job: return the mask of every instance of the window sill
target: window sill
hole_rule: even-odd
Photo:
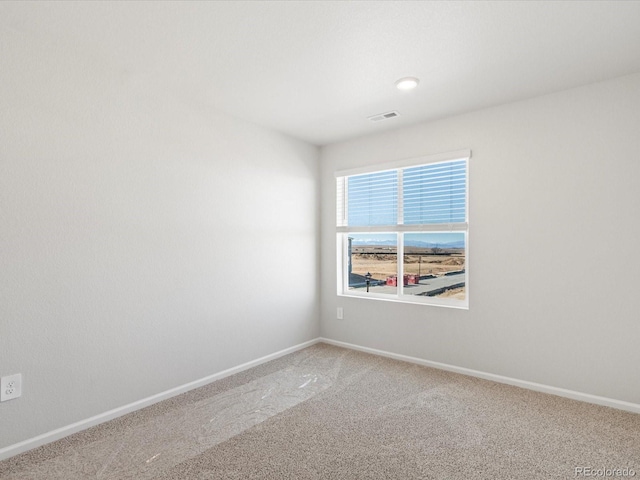
[[[461,310],[469,310],[469,306],[467,302],[458,301],[458,302],[438,300],[431,298],[428,300],[421,300],[411,296],[403,296],[383,295],[372,293],[365,294],[349,293],[337,293],[338,297],[343,297],[390,302],[397,303],[418,305],[440,307],[451,308]]]

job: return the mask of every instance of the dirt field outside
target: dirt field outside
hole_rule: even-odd
[[[440,275],[448,272],[459,271],[465,268],[465,255],[463,249],[447,250],[433,254],[431,248],[420,249],[416,247],[410,247],[405,250],[404,261],[404,274],[435,275]],[[363,276],[370,271],[373,279],[384,280],[388,276],[397,275],[397,252],[395,247],[359,247],[352,248],[352,272]]]
[[[429,248],[406,247],[404,258],[404,274],[427,275],[442,275],[449,272],[459,271],[465,269],[465,263],[466,259],[464,249],[433,250]],[[353,246],[352,251],[352,273],[364,276],[366,273],[371,273],[372,281],[378,280],[383,281],[388,277],[397,275],[397,251],[395,247],[379,246]],[[438,296],[465,299],[465,287],[445,292]]]

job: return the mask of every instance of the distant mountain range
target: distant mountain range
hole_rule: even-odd
[[[465,248],[464,240],[446,243],[441,243],[417,241],[406,241],[405,246],[428,248],[432,248],[437,247],[446,249],[449,248]],[[396,242],[392,240],[380,240],[369,239],[365,240],[353,240],[353,246],[395,246]]]

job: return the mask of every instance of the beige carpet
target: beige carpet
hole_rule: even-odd
[[[631,468],[640,479],[640,415],[624,412],[321,344],[309,348],[0,463],[0,479],[71,479],[80,478],[127,479],[522,479],[576,478],[576,468],[591,469],[591,476],[610,468],[611,478]]]

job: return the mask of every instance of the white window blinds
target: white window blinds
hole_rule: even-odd
[[[467,222],[467,158],[375,172],[337,177],[337,226],[353,230],[353,227],[394,227],[404,224],[408,229],[412,227],[463,224]]]
[[[457,223],[466,221],[466,160],[454,161],[403,169],[403,182],[404,224],[432,224]]]

